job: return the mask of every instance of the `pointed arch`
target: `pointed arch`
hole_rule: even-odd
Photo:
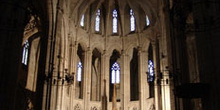
[[[83,79],[84,75],[84,67],[83,69],[84,61],[84,56],[85,58],[84,54],[84,50],[83,50],[81,45],[79,44],[78,43],[77,56],[78,56],[77,59],[77,64],[76,62],[77,66],[76,64],[77,68],[76,79],[75,83],[76,89],[75,88],[76,92],[75,90],[76,94],[76,98],[83,99],[83,93],[84,89],[83,91],[84,81],[84,77]]]
[[[92,52],[92,60],[91,64],[92,62],[91,71],[91,87],[90,100],[93,101],[100,101],[101,99],[101,54],[98,50],[98,49],[95,48]]]
[[[109,83],[109,91],[110,93],[109,100],[112,101],[113,91],[114,93],[113,88],[115,83],[116,88],[115,90],[116,96],[116,100],[119,101],[120,101],[120,55],[118,51],[117,50],[113,50],[112,54],[110,58],[109,73],[110,74],[109,77],[110,75],[109,80],[110,80]]]

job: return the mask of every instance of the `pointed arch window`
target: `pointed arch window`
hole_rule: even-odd
[[[23,51],[22,59],[22,63],[25,65],[27,65],[28,59],[29,47],[29,43],[27,39],[24,44]]]
[[[112,14],[114,15],[112,15],[113,19],[113,33],[117,33],[118,31],[118,20],[117,22],[118,18],[118,13],[116,9],[114,9]]]
[[[77,66],[78,67],[77,70],[77,81],[80,82],[82,81],[82,63],[80,61]]]
[[[148,16],[146,14],[146,26],[149,26],[150,25],[150,21]]]
[[[83,28],[84,26],[84,13],[81,18],[80,24]]]
[[[134,13],[132,9],[130,9],[130,29],[131,31],[135,31],[135,20]]]
[[[155,75],[154,70],[154,64],[152,60],[149,60],[148,63],[148,82],[153,82],[154,80]]]
[[[101,13],[100,15],[100,9],[98,9],[96,13],[96,17],[95,21],[96,19],[95,24],[95,31],[98,32],[100,31],[100,17]]]
[[[112,78],[111,76],[111,82],[112,84],[116,83],[120,83],[120,68],[118,63],[116,61],[112,66],[111,70],[111,74]]]

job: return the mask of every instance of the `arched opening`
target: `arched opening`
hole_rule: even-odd
[[[110,94],[109,92],[110,96],[109,94],[109,100],[112,101],[113,96],[114,92],[116,94],[115,97],[116,101],[120,101],[120,63],[119,58],[120,60],[120,55],[118,51],[114,50],[110,58],[110,68],[109,66],[110,72],[109,74],[110,78],[109,76],[110,84],[109,82],[110,86],[109,85],[110,89],[109,87],[110,92],[109,90]],[[114,84],[115,86],[115,91],[114,88]]]
[[[149,86],[149,96],[150,98],[154,97],[154,81],[155,75],[154,68],[153,55],[153,51],[151,43],[148,50],[148,69],[147,76],[148,80],[147,78]]]
[[[133,54],[132,58],[130,62],[130,100],[133,101],[139,100],[139,84],[138,81],[139,83],[138,79],[139,80],[138,76],[139,78],[139,74],[138,67],[139,69],[138,60],[138,51],[135,47],[133,50]]]
[[[91,101],[100,101],[101,99],[101,92],[100,94],[101,90],[101,53],[96,49],[94,49],[92,53],[92,61],[91,76],[91,92],[90,97]]]
[[[76,94],[76,98],[83,99],[83,88],[84,82],[83,84],[84,80],[84,77],[83,79],[84,75],[84,54],[83,54],[84,52],[80,44],[78,45],[77,56],[78,54],[77,61],[77,67],[76,80],[75,85],[76,83],[75,87],[76,85],[76,92],[75,90]]]

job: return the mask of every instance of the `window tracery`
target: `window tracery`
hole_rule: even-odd
[[[91,107],[91,110],[99,110],[95,107]]]
[[[27,39],[24,44],[23,51],[22,59],[22,63],[25,65],[27,65],[28,59],[29,47],[29,43]]]
[[[120,68],[118,63],[116,61],[112,66],[111,71],[112,76],[111,80],[112,78],[111,82],[112,84],[116,83],[120,83]]]
[[[78,104],[76,104],[74,108],[74,110],[80,110],[80,108]]]

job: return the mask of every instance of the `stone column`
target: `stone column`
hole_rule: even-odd
[[[149,96],[149,85],[147,83],[147,76],[144,70],[144,68],[146,68],[147,67],[145,63],[143,63],[148,61],[148,52],[140,50],[142,49],[140,48],[139,47],[138,57],[139,69],[138,67],[139,73],[139,79],[138,77],[139,81],[139,98],[140,110],[146,110],[144,109],[145,107],[146,98],[150,97]]]
[[[0,61],[1,59],[0,66],[0,78],[1,76],[0,85],[0,108],[3,110],[13,110],[18,108],[15,108],[15,103],[16,91],[18,87],[18,83],[17,81],[19,76],[18,74],[18,70],[19,66],[21,63],[21,53],[22,55],[21,48],[22,40],[23,36],[24,28],[28,20],[26,17],[27,17],[27,5],[26,1],[22,1],[8,0],[0,0],[0,13],[1,11],[0,20],[0,36],[1,34],[0,41]]]
[[[90,95],[91,81],[91,69],[92,57],[92,53],[90,49],[88,48],[89,49],[85,52],[85,56],[84,65],[85,63],[84,70],[84,74],[83,72],[84,76],[84,80],[83,78],[84,83],[83,88],[83,94],[84,98],[83,96],[84,102],[84,110],[89,110]]]
[[[77,62],[78,64],[77,59],[77,44],[76,42],[72,42],[70,45],[70,53],[69,60],[70,58],[70,62],[69,66],[70,64],[69,70],[70,68],[70,74],[73,74],[74,76],[74,82],[72,86],[71,84],[70,99],[70,103],[69,101],[70,105],[70,108],[74,108],[73,100],[74,100],[76,96],[75,97],[76,91],[76,85],[77,77],[76,79],[77,75]]]
[[[110,105],[109,102],[109,96],[110,98],[109,90],[110,92],[109,87],[109,83],[111,83],[110,80],[109,76],[110,78],[110,73],[109,69],[110,65],[110,56],[112,55],[108,54],[107,53],[105,60],[105,65],[107,65],[103,68],[105,68],[105,77],[104,75],[106,82],[106,90],[107,104],[107,110],[109,110],[109,107],[113,105]]]
[[[157,42],[153,42],[151,43],[152,45],[153,51],[153,55],[154,69],[155,74],[154,87],[154,94],[155,94],[154,98],[155,110],[161,110],[160,99],[161,99],[160,96],[161,98],[160,91],[160,84],[158,84],[158,81],[160,81],[160,77],[159,73],[160,75],[159,68],[159,62],[158,64],[159,58],[158,54],[157,50],[158,52],[158,47]]]
[[[168,73],[169,75],[168,71],[167,71],[163,73],[163,78],[161,80],[161,87],[162,91],[161,89],[162,93],[162,110],[171,110],[170,99],[171,98],[170,95],[170,81],[169,77]]]
[[[107,95],[106,91],[107,89],[107,85],[105,75],[107,74],[106,71],[106,65],[107,67],[106,62],[106,52],[104,51],[101,57],[101,98],[102,104],[101,102],[102,106],[101,104],[102,108],[102,110],[107,110],[107,100],[108,102]]]
[[[161,0],[161,5],[159,10],[161,25],[161,29],[160,46],[160,57],[161,55],[160,62],[160,67],[162,74],[161,84],[162,98],[162,110],[175,110],[174,100],[173,96],[174,97],[173,91],[171,91],[170,81],[171,83],[169,76],[169,67],[171,70],[172,66],[171,63],[173,58],[172,54],[171,37],[171,33],[170,12],[169,5],[170,5],[168,0],[163,0],[162,2]],[[171,107],[172,105],[172,109]]]
[[[120,94],[121,98],[120,96],[121,100],[121,110],[125,110],[129,109],[126,107],[128,104],[129,99],[130,101],[129,96],[129,90],[130,92],[129,87],[130,89],[129,85],[130,87],[129,80],[129,63],[128,59],[129,61],[128,55],[125,54],[123,50],[122,52],[121,59],[120,68],[121,68],[120,85],[120,90],[121,96]]]
[[[62,110],[62,106],[63,92],[63,85],[66,83],[64,82],[63,81],[65,77],[64,74],[64,67],[63,69],[64,65],[64,56],[63,58],[64,54],[64,53],[62,49],[63,49],[62,47],[61,52],[62,54],[60,56],[58,68],[59,68],[58,74],[59,72],[57,82],[57,89],[56,87],[57,91],[56,96],[57,98],[56,103],[55,107],[56,105],[56,110]]]

